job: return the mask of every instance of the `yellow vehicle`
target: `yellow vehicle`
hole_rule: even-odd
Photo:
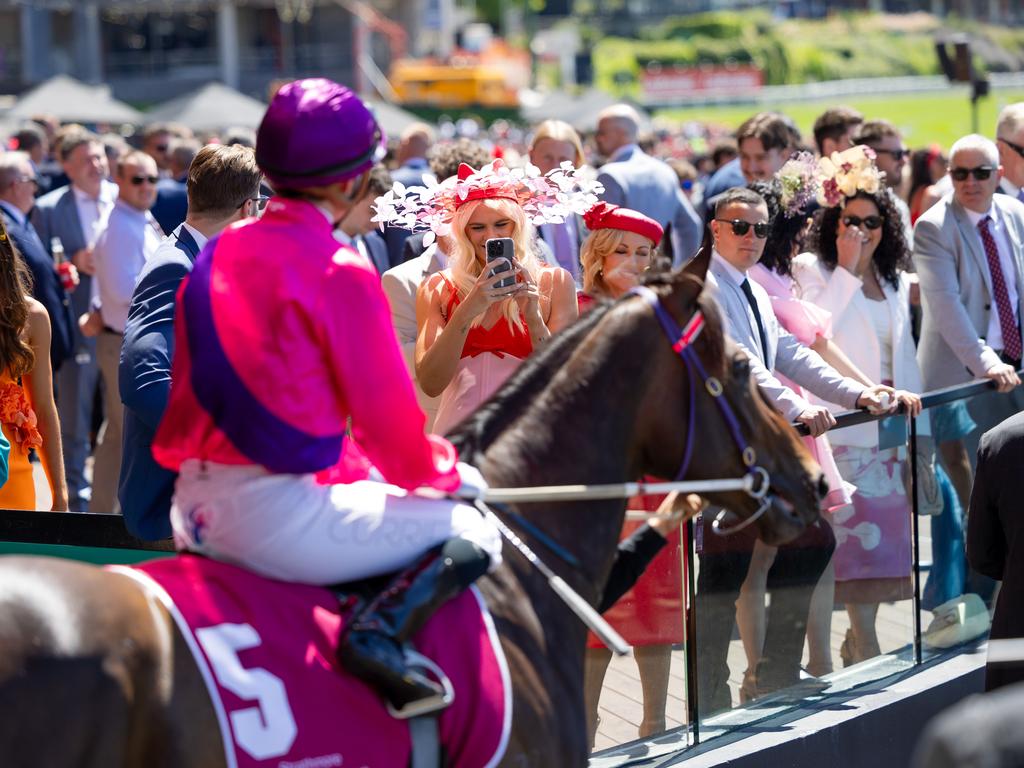
[[[425,106],[450,109],[477,106],[483,107],[514,108],[519,106],[517,94],[508,84],[506,74],[499,68],[491,65],[475,64],[462,66],[429,61],[403,60],[395,63],[391,69],[390,80],[401,104],[409,106]]]

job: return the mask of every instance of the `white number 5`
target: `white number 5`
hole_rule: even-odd
[[[259,760],[286,755],[297,736],[297,728],[284,685],[280,679],[263,668],[246,669],[241,664],[237,653],[261,645],[261,638],[251,625],[226,623],[196,630],[195,634],[210,662],[217,679],[225,688],[241,698],[258,701],[258,706],[241,709],[229,714],[237,744],[254,758]]]

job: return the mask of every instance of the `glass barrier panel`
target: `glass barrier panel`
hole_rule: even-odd
[[[585,700],[591,744],[595,753],[591,766],[600,766],[601,753],[615,765],[617,748],[630,744],[630,752],[651,756],[671,754],[693,744],[687,722],[687,693],[685,645],[685,607],[687,599],[686,527],[678,527],[667,536],[666,542],[631,589],[604,613],[605,617],[633,648],[633,653],[617,658],[591,634],[589,638],[585,667]],[[631,500],[622,536],[661,536],[645,526],[645,520],[657,509],[663,498],[649,496]]]

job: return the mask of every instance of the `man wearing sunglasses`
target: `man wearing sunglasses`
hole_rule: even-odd
[[[143,267],[131,299],[125,327],[118,378],[120,395],[124,408],[124,437],[118,496],[128,531],[145,541],[171,537],[170,508],[176,474],[158,465],[152,457],[151,444],[169,398],[174,342],[175,295],[205,244],[232,223],[260,214],[268,201],[259,194],[261,176],[252,148],[211,144],[199,150],[187,171],[188,214],[183,223],[173,230]]]
[[[164,236],[150,211],[156,199],[158,175],[157,163],[143,151],[133,151],[120,158],[115,176],[119,191],[118,199],[94,248],[94,265],[98,299],[94,301],[93,312],[82,323],[83,332],[96,335],[97,358],[104,387],[104,419],[96,446],[90,512],[109,513],[118,511],[116,492],[121,463],[123,410],[118,392],[118,364],[130,300],[136,280],[146,260],[154,254]]]
[[[893,192],[893,198],[904,225],[904,231],[908,244],[912,245],[913,232],[909,208],[897,191],[903,181],[903,174],[910,157],[910,152],[904,144],[901,133],[893,124],[885,120],[871,120],[863,123],[854,135],[854,144],[869,146],[875,153],[875,166],[885,174],[884,182]]]
[[[1002,173],[997,146],[988,138],[975,134],[961,138],[952,146],[948,168],[954,191],[922,215],[916,226],[914,257],[921,283],[924,313],[919,355],[926,390],[967,383],[974,377],[993,380],[1000,394],[978,398],[969,402],[970,413],[982,431],[1024,408],[1024,398],[1017,373],[1021,364],[1021,298],[1024,294],[1024,204],[1008,195],[994,195]]]
[[[997,189],[998,193],[1007,194],[1024,202],[1024,102],[1018,102],[1006,106],[1000,113],[997,121],[996,134],[996,143],[1003,172]]]

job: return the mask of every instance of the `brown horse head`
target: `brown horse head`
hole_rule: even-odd
[[[703,251],[683,270],[652,281],[651,286],[681,327],[697,308],[704,313],[706,327],[693,346],[709,379],[694,375],[684,387],[679,384],[685,365],[666,342],[659,351],[651,374],[656,382],[647,423],[651,456],[659,459],[658,475],[674,477],[685,457],[687,436],[680,434],[680,425],[687,425],[692,443],[687,475],[688,479],[732,478],[763,470],[769,482],[768,494],[759,499],[741,491],[706,495],[729,511],[723,518],[723,531],[756,513],[759,537],[773,546],[793,539],[817,519],[820,499],[828,489],[820,469],[807,451],[797,433],[768,402],[751,374],[749,359],[723,333],[722,321],[715,302],[702,291],[709,252]],[[688,388],[697,384],[691,396]]]

